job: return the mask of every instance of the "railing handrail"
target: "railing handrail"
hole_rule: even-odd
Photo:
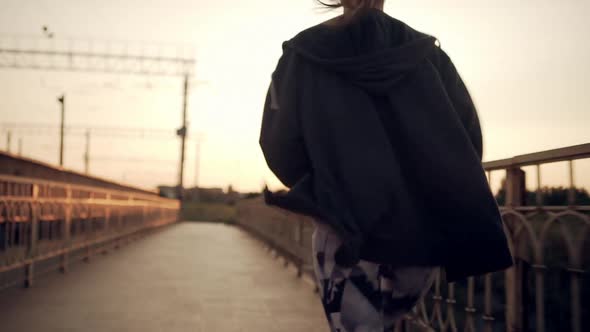
[[[526,154],[515,156],[511,158],[485,162],[484,161],[483,166],[486,171],[490,171],[527,166],[549,163],[587,158],[590,158],[590,143],[589,143],[561,148]]]
[[[180,201],[159,196],[155,193],[138,193],[132,188],[115,189],[86,184],[82,185],[13,175],[0,175],[0,285],[0,290],[23,281],[28,288],[32,284],[35,277],[55,269],[65,272],[68,266],[69,257],[88,260],[93,255],[111,248],[116,248],[131,239],[177,221]],[[35,272],[34,266],[40,261],[47,261],[39,272]],[[14,273],[3,276],[4,272],[17,270],[23,268],[25,273]]]
[[[175,202],[179,200],[159,196],[155,193],[152,195],[141,193],[134,191],[127,191],[115,189],[109,189],[95,186],[72,184],[56,181],[50,181],[42,179],[8,175],[0,175],[0,181],[6,181],[23,184],[31,184],[46,185],[54,187],[59,187],[68,188],[76,190],[84,190],[98,193],[114,195],[124,195],[132,199],[137,199],[137,198],[150,201]]]
[[[102,178],[95,175],[83,173],[78,171],[66,168],[62,166],[55,165],[42,161],[19,155],[5,151],[0,151],[0,157],[6,157],[12,159],[17,160],[54,171],[64,174],[78,176],[88,180],[95,181],[108,185],[119,187],[121,191],[129,190],[149,195],[152,194],[157,194],[157,191],[140,188],[124,183],[119,182],[111,179]]]

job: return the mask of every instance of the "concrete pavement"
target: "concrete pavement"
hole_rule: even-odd
[[[37,280],[34,288],[28,290],[14,289],[0,292],[0,332],[98,331],[137,331],[148,332],[201,331],[205,332],[247,331],[324,332],[328,331],[319,298],[314,294],[310,285],[295,276],[293,271],[285,268],[266,251],[260,242],[238,228],[221,224],[199,223],[180,223],[122,248],[117,252],[97,257],[88,264],[76,264],[67,275],[56,274]]]

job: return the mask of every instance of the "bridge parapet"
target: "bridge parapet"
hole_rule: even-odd
[[[57,269],[67,271],[69,261],[75,259],[89,260],[94,253],[117,247],[127,241],[159,227],[177,221],[179,206],[179,201],[160,197],[155,194],[143,193],[138,190],[115,190],[92,186],[85,186],[14,176],[0,175],[0,289],[24,282],[25,286],[32,286],[35,276]]]
[[[429,294],[417,307],[409,319],[399,324],[398,329],[406,331],[421,330],[425,326],[441,331],[587,331],[590,326],[590,281],[587,277],[590,266],[590,203],[578,201],[574,178],[574,162],[590,158],[590,143],[565,148],[524,155],[508,159],[483,163],[489,180],[504,172],[502,212],[505,229],[517,265],[505,271],[471,278],[461,282],[447,283],[443,272],[439,274]],[[237,221],[239,225],[261,239],[278,253],[294,263],[300,273],[311,273],[311,235],[314,226],[310,219],[264,205],[261,198],[239,201]],[[544,204],[542,185],[542,166],[556,162],[566,162],[568,188],[565,203],[557,205]],[[532,202],[526,191],[526,167],[534,167],[536,177],[536,188]],[[588,176],[590,169],[585,169],[579,173]]]

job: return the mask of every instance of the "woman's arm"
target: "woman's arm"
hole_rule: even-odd
[[[442,79],[449,97],[462,122],[463,126],[469,135],[472,144],[480,159],[482,159],[483,149],[482,135],[479,118],[475,106],[469,93],[463,81],[451,60],[445,52],[441,50],[440,65],[440,71]]]
[[[309,172],[310,167],[302,135],[298,116],[297,101],[298,87],[295,66],[296,57],[284,54],[281,58],[275,71],[272,76],[272,80],[266,98],[259,141],[268,166],[284,185],[290,188]]]

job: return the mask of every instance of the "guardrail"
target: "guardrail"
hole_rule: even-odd
[[[32,285],[36,276],[59,269],[63,272],[67,272],[69,261],[77,259],[89,260],[93,254],[114,248],[159,227],[176,221],[178,217],[179,202],[154,195],[118,190],[108,190],[97,187],[74,185],[28,178],[0,175],[0,289],[16,285],[23,282],[27,288]]]
[[[412,318],[400,323],[397,330],[411,331],[420,326],[440,331],[565,331],[580,332],[590,330],[590,281],[587,275],[590,265],[590,206],[577,203],[574,179],[574,161],[590,158],[590,143],[564,148],[525,155],[503,160],[488,162],[483,165],[490,180],[499,173],[505,172],[503,188],[504,204],[500,207],[506,231],[515,260],[515,266],[505,271],[467,279],[461,282],[447,283],[443,272],[438,276],[428,296],[415,308]],[[237,223],[295,264],[299,272],[312,274],[311,235],[314,225],[310,219],[264,205],[262,198],[239,201]],[[569,188],[566,205],[543,205],[542,166],[554,162],[567,162]],[[534,204],[527,204],[524,166],[536,167],[536,188]]]

